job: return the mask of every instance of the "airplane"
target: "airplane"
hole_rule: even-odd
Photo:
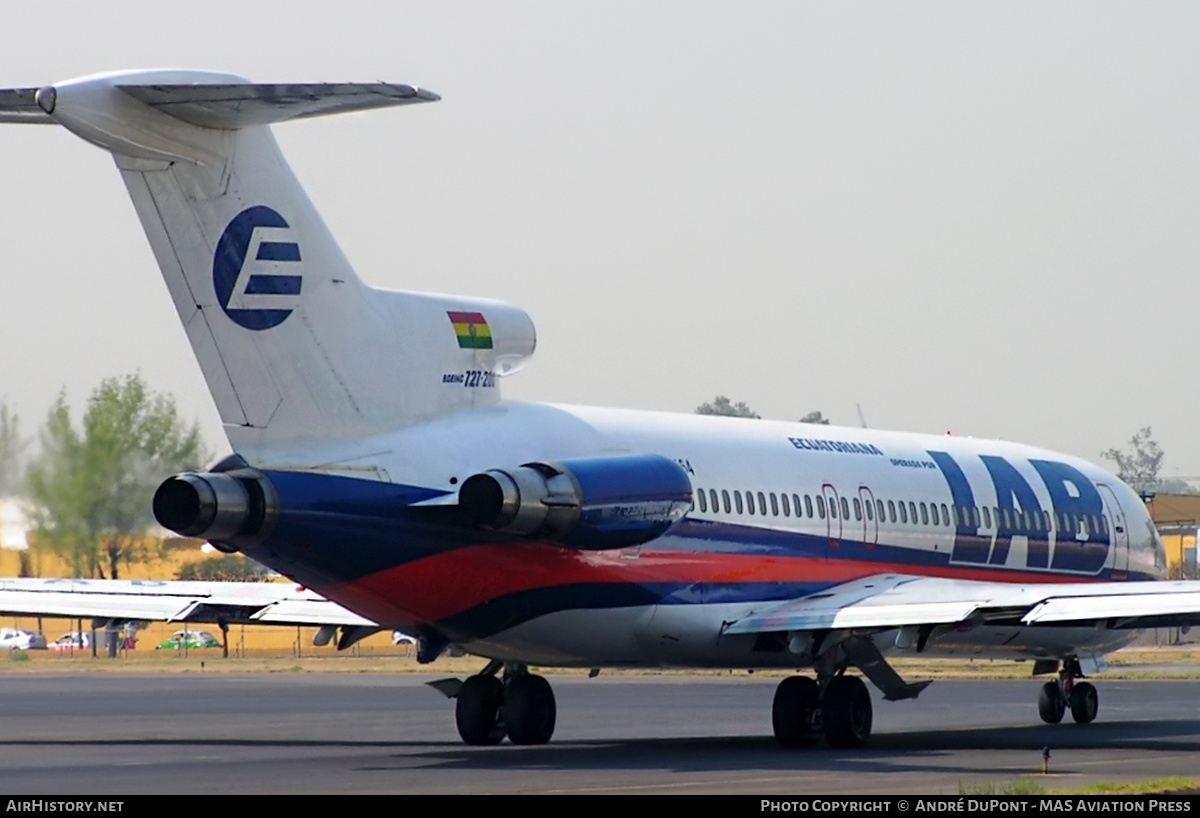
[[[455,700],[455,725],[466,744],[544,744],[553,736],[558,708],[550,684],[530,667],[788,669],[770,708],[775,736],[785,746],[860,747],[870,739],[874,705],[858,670],[890,700],[915,699],[929,682],[902,679],[887,659],[907,655],[1033,660],[1034,673],[1052,675],[1039,689],[1038,713],[1045,722],[1091,722],[1098,713],[1098,690],[1086,679],[1143,627],[1191,624],[1200,619],[1200,586],[1164,579],[1164,547],[1138,495],[1110,473],[1082,459],[1012,442],[756,420],[503,401],[499,384],[529,362],[537,341],[528,313],[498,300],[374,289],[356,275],[282,157],[269,126],[291,119],[434,102],[439,96],[414,86],[387,83],[259,84],[232,75],[180,69],[112,73],[0,92],[0,121],[57,124],[113,155],[236,453],[204,472],[171,476],[152,497],[155,518],[167,529],[245,554],[379,626],[416,634],[422,663],[453,647],[490,660],[480,673],[437,686]]]

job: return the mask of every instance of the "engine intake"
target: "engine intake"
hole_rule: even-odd
[[[684,516],[692,504],[691,480],[681,466],[664,456],[649,454],[568,459],[563,461],[530,463],[514,469],[488,471],[465,479],[459,493],[459,506],[476,526],[535,539],[548,540],[587,550],[601,550],[636,546],[662,535]]]
[[[279,503],[277,494],[269,479],[262,473],[249,467],[225,472],[186,473],[170,477],[160,485],[153,498],[153,514],[162,526],[183,536],[201,538],[236,550],[259,543],[270,533],[279,515]]]

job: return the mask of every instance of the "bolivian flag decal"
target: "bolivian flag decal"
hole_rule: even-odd
[[[474,312],[457,312],[451,311],[447,314],[454,328],[460,348],[471,349],[493,349],[493,343],[490,329],[482,313]]]

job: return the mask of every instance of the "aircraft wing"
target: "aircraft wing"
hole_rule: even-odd
[[[311,591],[299,589],[293,583],[270,583],[34,579],[0,579],[0,615],[31,616],[53,616],[119,620],[151,620],[173,622],[288,625],[293,626],[339,626],[353,628],[377,628],[378,624],[362,617]]]
[[[838,629],[878,629],[963,623],[1038,626],[1062,625],[1091,626],[1112,629],[1134,629],[1200,624],[1200,581],[1064,583],[1011,583],[949,579],[887,573],[845,583],[819,593],[766,607],[726,626],[724,633],[741,634]]]

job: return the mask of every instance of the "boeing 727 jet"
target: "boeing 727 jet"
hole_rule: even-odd
[[[57,124],[113,155],[236,453],[206,471],[170,477],[152,498],[156,517],[166,528],[246,554],[380,627],[419,635],[419,659],[428,662],[452,646],[491,660],[482,673],[439,687],[454,697],[458,732],[468,744],[548,742],[557,712],[552,687],[530,666],[734,668],[782,668],[797,671],[779,684],[771,711],[775,734],[784,745],[862,746],[871,734],[872,701],[862,675],[891,700],[917,697],[927,683],[903,679],[887,662],[894,655],[1024,658],[1052,679],[1031,692],[1042,720],[1090,722],[1098,715],[1098,689],[1085,679],[1141,628],[1200,620],[1200,588],[1164,580],[1165,551],[1139,496],[1114,476],[1078,458],[1015,443],[767,421],[511,402],[501,399],[501,384],[535,353],[534,322],[521,308],[497,301],[375,289],[358,278],[281,156],[269,126],[289,119],[436,101],[433,92],[397,84],[256,84],[235,76],[195,71],[145,71],[92,76],[42,87],[0,90],[0,121]]]

